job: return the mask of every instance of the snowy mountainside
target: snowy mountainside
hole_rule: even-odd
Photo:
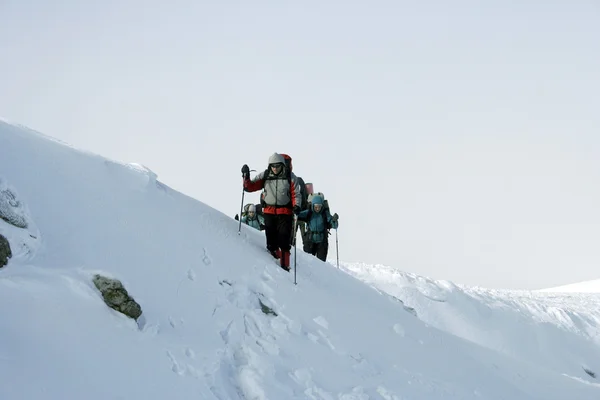
[[[405,306],[414,309],[418,317],[429,325],[512,357],[528,362],[532,362],[554,370],[558,373],[572,374],[579,370],[596,372],[600,370],[600,295],[589,294],[549,293],[536,291],[498,290],[458,285],[451,282],[431,279],[405,272],[389,266],[358,263],[341,263],[342,270],[381,291],[402,300]]]
[[[264,234],[244,226],[240,236],[236,220],[161,183],[158,174],[141,164],[125,164],[83,152],[22,127],[0,121],[0,180],[14,195],[11,207],[30,223],[22,229],[0,220],[0,231],[16,249],[23,245],[31,251],[18,251],[0,273],[0,399],[166,399],[382,399],[386,400],[445,399],[597,399],[600,389],[575,361],[565,363],[564,369],[549,368],[533,359],[517,358],[494,347],[462,338],[422,322],[423,311],[415,307],[417,317],[396,299],[309,255],[298,252],[298,285],[293,284],[293,275],[280,269],[264,248]],[[118,278],[141,306],[144,314],[137,322],[108,308],[90,280],[95,273]],[[591,350],[584,361],[593,369],[598,358]],[[411,299],[399,297],[409,307]]]

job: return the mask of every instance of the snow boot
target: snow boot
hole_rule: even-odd
[[[280,267],[287,271],[290,271],[290,265],[289,267],[290,257],[290,252],[288,251],[283,251],[282,254],[280,261]]]
[[[280,259],[281,257],[281,250],[279,249],[275,250],[269,250],[270,254],[276,259]]]

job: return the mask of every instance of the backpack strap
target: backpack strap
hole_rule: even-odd
[[[293,199],[291,198],[292,184],[291,173],[291,169],[290,171],[284,163],[284,167],[285,178],[286,178],[289,185],[290,200],[289,204],[285,206],[280,206],[283,207],[287,207],[288,205],[290,206],[290,208],[293,203]],[[270,168],[267,168],[264,173],[264,174],[263,178],[265,182],[268,180],[277,180],[282,179],[281,177],[277,176],[271,176],[270,172]],[[261,205],[262,203],[263,207],[267,205],[266,204],[262,198],[262,193],[261,195]]]
[[[324,225],[326,229],[328,236],[330,233],[331,226],[329,223],[327,218],[327,214],[325,210],[323,207],[322,214]]]
[[[267,168],[264,173],[263,178],[265,181],[268,180],[275,180],[282,179],[281,177],[277,176],[271,176],[269,167]],[[291,171],[284,166],[285,170],[285,177],[290,185],[290,188],[292,183],[291,176]]]

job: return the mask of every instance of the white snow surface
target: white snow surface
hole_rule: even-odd
[[[539,291],[546,292],[552,292],[575,293],[600,293],[600,278],[595,280],[585,281],[556,287],[543,289]]]
[[[76,149],[17,125],[0,122],[0,188],[10,188],[15,197],[13,207],[31,223],[19,229],[0,219],[0,232],[19,250],[0,274],[0,399],[216,399],[432,400],[437,399],[599,399],[600,386],[589,373],[600,372],[600,350],[598,346],[599,301],[594,295],[499,291],[462,287],[449,282],[435,281],[386,267],[343,263],[340,269],[299,251],[297,255],[297,286],[292,273],[281,270],[266,251],[264,234],[244,225],[238,236],[238,223],[230,217],[159,182],[155,173],[139,164],[122,164]],[[106,307],[90,279],[97,272],[120,279],[142,307],[144,315],[136,322]],[[261,312],[261,303],[275,311],[277,316]]]
[[[367,265],[360,263],[341,263],[341,269],[373,287],[402,301],[405,307],[413,309],[419,319],[434,327],[511,357],[536,364],[570,376],[584,377],[576,369],[586,369],[593,372],[600,368],[600,311],[600,295],[580,293],[550,293],[535,291],[498,290],[464,286],[445,281],[435,280],[408,273],[383,265]]]

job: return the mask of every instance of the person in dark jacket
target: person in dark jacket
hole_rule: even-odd
[[[302,177],[296,175],[297,180],[300,188],[302,201],[299,205],[302,212],[308,208],[308,198],[309,194],[307,191],[307,185],[304,181]],[[285,164],[289,171],[293,172],[293,168],[292,157],[287,154],[281,153],[285,161]],[[305,235],[305,223],[300,221],[299,220],[296,229],[296,231],[299,226],[303,242]],[[296,244],[294,240],[296,236],[296,232],[292,231],[292,246],[295,246]]]
[[[275,153],[270,156],[267,169],[250,180],[249,166],[243,165],[242,172],[244,183],[244,191],[253,192],[264,189],[263,206],[262,211],[264,218],[267,248],[274,257],[280,259],[280,266],[284,269],[290,271],[290,259],[291,237],[293,221],[293,214],[300,214],[301,192],[296,176],[285,166],[285,160],[279,153]]]
[[[324,207],[324,200],[322,196],[314,195],[311,200],[311,207],[307,210],[303,211],[298,214],[298,219],[306,222],[306,230],[307,244],[310,243],[309,248],[305,247],[308,252],[323,261],[326,261],[328,250],[328,241],[329,229],[338,229],[338,214],[331,215],[328,209]]]
[[[311,253],[312,246],[309,239],[306,234],[306,223],[303,221],[298,221],[299,226],[302,238],[303,246],[303,250],[308,253]],[[313,183],[305,183],[305,191],[307,198],[306,207],[304,207],[302,211],[311,206],[309,200],[313,194]]]

